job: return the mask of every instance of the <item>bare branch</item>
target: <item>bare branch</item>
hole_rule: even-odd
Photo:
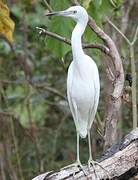
[[[124,83],[124,74],[122,62],[118,51],[116,46],[112,39],[99,27],[98,27],[96,23],[92,17],[89,17],[89,25],[92,30],[103,40],[109,49],[109,53],[114,66],[113,75],[115,77],[113,82],[112,83],[112,92],[109,96],[108,98],[109,98],[107,110],[107,113],[105,117],[105,143],[104,148],[110,147],[113,143],[114,142],[116,142],[117,136],[117,125],[118,117],[122,101],[121,99],[123,91]]]
[[[47,1],[48,0],[44,0],[44,2],[49,11],[52,12],[53,11],[52,8]]]
[[[46,29],[38,27],[35,28],[39,30],[39,34],[42,35],[47,35],[58,40],[63,42],[69,45],[71,45],[71,41],[68,39],[57,34],[46,30]]]
[[[132,46],[134,45],[130,46],[130,54],[131,68],[132,78],[133,76],[132,83],[132,104],[133,120],[133,128],[136,128],[138,124],[137,119],[137,85],[136,87],[137,81],[136,67],[135,63],[134,50],[134,46]]]
[[[32,86],[38,89],[43,89],[52,93],[56,95],[57,95],[63,99],[67,100],[66,99],[66,97],[60,92],[56,89],[45,85],[32,84]]]
[[[26,82],[28,81],[16,81],[4,80],[0,80],[0,83],[7,84],[22,85],[26,85],[26,83],[30,83],[28,84],[30,85],[34,88],[41,90],[42,90],[42,89],[54,94],[60,97],[61,97],[61,98],[66,100],[66,97],[60,92],[56,89],[52,87],[51,87],[47,84],[46,83],[42,84],[38,84],[37,82],[37,84],[30,81]]]
[[[43,28],[37,27],[35,28],[39,30],[39,34],[42,35],[47,35],[58,40],[63,42],[69,45],[71,45],[71,41],[68,39],[55,33],[48,31],[45,29]],[[104,53],[109,56],[109,49],[105,46],[101,44],[83,44],[83,47],[84,49],[89,48],[95,48],[100,50]]]
[[[106,17],[107,22],[121,35],[126,41],[129,45],[129,46],[133,46],[135,43],[138,37],[137,38],[138,34],[138,25],[137,27],[133,38],[132,42],[126,37],[124,33],[122,33],[118,27],[111,21],[107,18]]]
[[[134,37],[131,43],[131,46],[133,46],[138,38],[138,26],[137,26],[134,36]]]
[[[118,144],[113,145],[111,148],[106,151],[104,155],[101,159],[100,161],[100,165],[104,167],[107,170],[110,177],[110,180],[117,179],[128,179],[132,177],[138,173],[138,168],[137,164],[138,158],[138,150],[137,145],[138,147],[138,128],[137,128],[130,133]],[[97,178],[94,173],[93,170],[93,166],[89,171],[87,166],[84,166],[85,171],[87,172],[87,176],[85,176],[83,172],[79,170],[79,168],[72,167],[61,170],[54,172],[48,172],[38,176],[32,179],[33,180],[42,180],[47,179],[51,180],[66,179],[70,180],[73,179],[77,179],[84,180],[89,179],[96,180]],[[99,175],[99,179],[108,179],[106,172],[101,169],[101,168],[97,166],[95,167],[98,177]],[[74,176],[72,175],[75,174]]]
[[[111,21],[107,18],[106,17],[107,22],[113,27],[115,27],[113,28],[117,30],[116,31],[120,33],[122,37],[126,40],[126,41],[130,46],[131,43],[127,37],[121,32],[115,24],[114,25],[112,21]]]
[[[137,39],[138,33],[138,26],[137,26],[132,42],[119,30],[115,24],[108,19],[107,18],[108,23],[112,26],[113,26],[116,31],[125,39],[128,44],[130,48],[130,53],[131,69],[133,79],[132,84],[132,103],[133,119],[133,128],[136,128],[138,123],[137,122],[137,96],[136,91],[137,93],[136,86],[136,76],[137,78],[136,72],[136,68],[134,54],[134,45]]]

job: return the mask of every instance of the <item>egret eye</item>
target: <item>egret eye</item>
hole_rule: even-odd
[[[72,12],[75,14],[78,12],[75,10]]]

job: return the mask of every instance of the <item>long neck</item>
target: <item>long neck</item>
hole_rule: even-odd
[[[85,30],[87,24],[82,22],[77,22],[77,23],[72,33],[71,42],[72,47],[73,59],[74,61],[80,59],[84,53],[82,46],[81,38]]]

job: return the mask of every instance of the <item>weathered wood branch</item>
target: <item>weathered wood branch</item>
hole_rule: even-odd
[[[101,166],[102,166],[107,170],[110,177],[109,179],[123,179],[127,180],[131,177],[135,176],[138,172],[138,128],[134,130],[126,136],[125,137],[121,142],[112,146],[107,150],[99,161]],[[45,173],[34,178],[32,179],[35,180],[52,180],[69,179],[67,180],[76,179],[82,180],[89,179],[95,180],[97,179],[95,175],[92,166],[89,172],[87,165],[86,167],[85,165],[84,168],[88,175],[86,177],[83,172],[78,169],[80,168],[73,168],[73,167],[66,169],[57,171],[53,171]],[[107,173],[98,166],[95,167],[95,168],[100,179],[108,179]],[[76,174],[73,176],[74,172]]]
[[[121,105],[121,99],[123,91],[124,83],[124,74],[122,62],[116,46],[112,39],[99,27],[97,25],[93,18],[89,17],[89,25],[94,32],[103,40],[109,49],[109,53],[111,58],[111,60],[114,65],[114,66],[112,69],[112,73],[115,79],[111,80],[110,76],[113,77],[109,74],[107,75],[110,82],[111,85],[112,83],[112,90],[111,94],[108,95],[108,103],[107,112],[105,118],[105,143],[104,148],[106,149],[112,145],[117,139],[117,126],[118,116],[120,111]]]

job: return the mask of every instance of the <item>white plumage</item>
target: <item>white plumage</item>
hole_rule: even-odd
[[[96,114],[99,98],[99,79],[97,67],[95,63],[91,58],[84,54],[79,60],[76,65],[76,63],[77,59],[72,62],[70,66],[68,71],[67,86],[67,93],[69,104],[73,117],[76,127],[76,129],[79,133],[82,138],[85,138],[87,134],[89,129],[90,129]]]
[[[79,135],[83,138],[85,138],[88,133],[89,147],[89,152],[90,156],[89,159],[88,164],[93,163],[91,152],[90,129],[95,117],[99,100],[99,94],[100,88],[99,75],[97,66],[93,60],[87,55],[83,52],[82,46],[81,39],[87,25],[88,21],[88,15],[86,11],[83,7],[79,6],[74,6],[64,11],[49,13],[48,16],[52,15],[61,16],[65,16],[73,18],[77,23],[72,33],[71,42],[73,58],[73,60],[69,67],[68,71],[67,82],[67,93],[69,105],[72,113],[76,128],[77,134],[77,160],[75,164],[73,164],[78,166],[78,165],[82,167],[80,162],[79,155]]]
[[[95,63],[89,56],[85,54],[82,48],[81,41],[81,37],[84,32],[85,29],[88,21],[88,15],[85,9],[79,6],[75,6],[70,8],[66,11],[72,11],[76,12],[75,16],[74,18],[73,15],[70,16],[77,21],[77,24],[74,29],[72,33],[71,44],[72,45],[73,61],[69,67],[68,73],[67,84],[67,92],[69,104],[72,113],[76,128],[82,138],[85,138],[87,134],[90,129],[96,114],[99,98],[99,92],[100,88],[99,77],[98,69]]]

